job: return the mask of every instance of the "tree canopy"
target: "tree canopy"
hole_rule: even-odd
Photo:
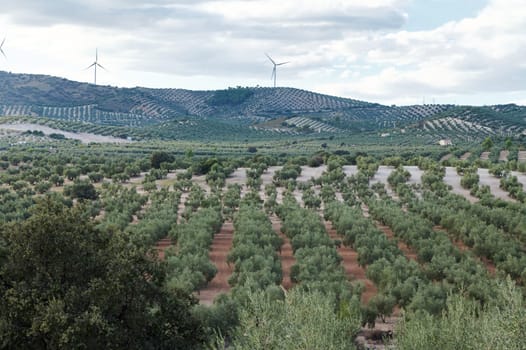
[[[4,241],[3,257],[0,261],[0,346],[6,348],[56,349],[60,348],[119,349],[132,349],[195,348],[203,339],[203,333],[199,324],[190,313],[190,308],[195,302],[192,298],[175,290],[169,291],[163,288],[165,276],[164,268],[146,249],[130,244],[123,234],[105,232],[95,227],[90,221],[83,206],[67,207],[58,200],[45,197],[33,208],[27,221],[1,226],[0,241]]]

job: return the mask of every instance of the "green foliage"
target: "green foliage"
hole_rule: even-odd
[[[254,95],[253,89],[246,87],[241,87],[239,86],[235,88],[230,87],[225,90],[216,90],[213,95],[208,101],[210,105],[215,106],[235,106],[240,104],[244,102]]]
[[[491,138],[490,137],[486,137],[482,143],[482,146],[485,151],[489,151],[493,146],[494,144]]]
[[[281,283],[282,278],[281,263],[277,251],[282,246],[282,240],[273,229],[269,219],[264,212],[251,205],[242,204],[236,217],[234,223],[235,233],[233,242],[233,246],[228,256],[228,262],[234,264],[234,271],[229,280],[229,284],[234,287],[233,295],[244,295],[249,291],[256,292],[262,290],[266,290]]]
[[[33,208],[31,217],[22,223],[2,227],[0,238],[6,242],[7,256],[0,270],[0,334],[2,347],[31,349],[60,348],[78,349],[84,348],[133,349],[156,348],[160,349],[191,348],[198,346],[204,339],[202,329],[190,312],[190,308],[195,302],[192,298],[177,291],[169,292],[163,289],[164,273],[161,266],[149,258],[146,250],[128,243],[123,235],[116,232],[111,235],[95,228],[89,220],[82,206],[67,208],[61,202],[47,197]]]
[[[240,324],[235,333],[231,345],[231,349],[259,349],[263,350],[284,349],[290,350],[299,349],[337,350],[354,349],[353,340],[359,329],[361,321],[359,311],[358,302],[354,300],[340,309],[336,316],[334,311],[336,307],[332,301],[324,295],[316,292],[307,292],[295,290],[288,293],[283,301],[275,300],[261,293],[254,293],[249,295],[248,302],[240,311]]]
[[[396,339],[397,349],[406,350],[434,349],[447,350],[489,349],[515,350],[524,349],[524,336],[526,329],[523,321],[526,314],[523,298],[519,290],[508,279],[508,283],[501,283],[496,301],[482,307],[477,303],[458,295],[451,295],[447,298],[446,309],[441,315],[434,317],[424,313],[408,314],[398,328]]]
[[[177,254],[167,253],[166,260],[169,273],[168,286],[183,290],[190,292],[203,288],[209,281],[211,281],[217,272],[216,268],[209,259],[208,254],[209,248],[213,240],[214,234],[219,231],[223,220],[220,211],[214,208],[203,208],[192,214],[186,223],[174,226],[170,232],[171,238],[177,241]]]
[[[64,188],[64,194],[73,198],[81,200],[94,200],[98,198],[98,194],[93,184],[88,181],[82,180],[76,180],[73,184]]]

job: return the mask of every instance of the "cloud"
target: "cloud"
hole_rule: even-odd
[[[386,103],[420,102],[423,95],[462,100],[462,96],[487,96],[492,93],[499,96],[514,96],[525,89],[522,84],[526,77],[526,38],[523,34],[526,23],[526,9],[521,0],[492,0],[477,14],[470,18],[449,22],[431,30],[411,31],[403,30],[408,18],[407,10],[412,0],[335,0],[329,1],[307,0],[116,0],[109,2],[105,0],[62,0],[44,1],[36,0],[12,1],[0,0],[3,12],[0,16],[0,28],[9,28],[8,51],[19,71],[48,73],[79,79],[86,75],[77,68],[80,62],[90,64],[95,47],[100,47],[101,59],[109,69],[114,84],[133,86],[144,84],[144,78],[148,73],[156,79],[147,80],[156,85],[207,89],[223,84],[248,85],[258,81],[262,84],[270,83],[271,66],[264,54],[268,51],[277,61],[292,61],[278,72],[278,83],[328,93]]]

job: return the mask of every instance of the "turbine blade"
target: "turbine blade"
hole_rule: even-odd
[[[290,63],[290,61],[285,62],[276,64],[278,66],[284,65]]]
[[[107,69],[98,63],[97,62],[97,66],[107,71]]]
[[[87,70],[91,68],[97,64],[95,61],[94,63],[93,63],[89,66],[84,69],[85,70]]]
[[[5,36],[0,45],[0,52],[5,58],[6,60],[7,58],[7,57],[5,53],[2,48],[6,40]]]
[[[266,53],[265,54],[270,61],[275,65],[276,65],[275,61]]]

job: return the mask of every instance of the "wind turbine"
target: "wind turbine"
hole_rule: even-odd
[[[106,70],[102,65],[98,63],[98,49],[96,49],[96,56],[95,60],[91,65],[86,68],[86,70],[92,68],[90,67],[94,67],[94,83],[96,86],[97,82],[97,67],[99,67],[105,70]]]
[[[266,52],[265,54],[267,57],[272,63],[273,64],[273,68],[271,78],[272,79],[274,80],[274,89],[276,86],[276,80],[277,70],[277,66],[286,65],[284,64],[290,63],[289,61],[280,63],[276,63]]]
[[[2,48],[5,42],[6,38],[4,36],[4,38],[0,45],[0,52],[7,60],[7,57],[5,53]]]

